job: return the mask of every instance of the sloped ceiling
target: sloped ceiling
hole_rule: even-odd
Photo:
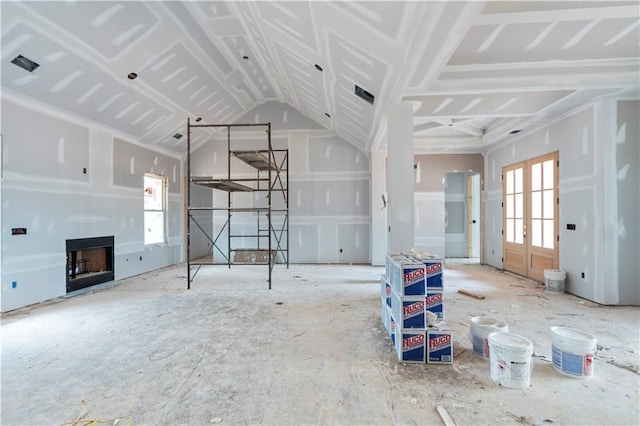
[[[510,136],[510,131],[530,131],[569,110],[602,95],[618,93],[637,94],[640,57],[640,12],[637,2],[597,1],[469,1],[368,1],[358,2],[318,1],[306,2],[284,1],[103,2],[85,1],[2,2],[2,92],[5,97],[47,104],[108,128],[117,134],[179,156],[185,153],[185,140],[172,137],[185,131],[186,119],[201,117],[204,124],[234,122],[252,108],[273,99],[283,102],[365,151],[386,148],[386,113],[390,103],[411,102],[414,106],[414,139],[417,152],[480,152]],[[41,65],[31,73],[10,62],[20,54]],[[375,96],[373,105],[355,95],[355,85]],[[131,80],[126,77],[133,72],[139,77]]]

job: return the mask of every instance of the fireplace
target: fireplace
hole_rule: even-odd
[[[114,236],[98,237],[66,240],[67,260],[66,274],[67,276],[66,281],[67,293],[98,284],[114,280]]]

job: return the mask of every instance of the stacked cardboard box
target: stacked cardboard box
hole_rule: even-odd
[[[381,278],[381,286],[382,322],[389,335],[400,361],[404,362],[452,364],[452,333],[444,321],[442,266],[442,260],[427,256],[418,256],[414,254],[393,254],[386,257],[386,273]],[[430,324],[428,311],[437,316],[437,322]]]

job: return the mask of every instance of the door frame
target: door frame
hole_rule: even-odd
[[[559,197],[558,193],[559,169],[559,155],[556,151],[502,167],[502,217],[503,269],[521,275],[540,281],[544,281],[544,269],[559,269]],[[553,203],[553,215],[552,249],[543,246],[549,243],[548,239],[543,242],[544,228],[544,223],[549,221],[550,217],[544,217],[544,211],[548,212],[548,202]],[[518,220],[522,221],[521,231],[523,235],[518,235],[519,226],[514,226],[513,239],[519,239],[522,243],[506,241],[509,234],[507,220],[513,219],[515,224]],[[550,170],[544,171],[544,164],[552,160],[553,187],[544,186],[544,177]],[[540,172],[535,176],[540,180],[539,185],[533,185],[533,166],[540,163]],[[514,172],[513,176],[514,180],[512,192],[508,192],[508,175],[510,171]],[[538,210],[534,218],[533,194],[539,194]],[[517,201],[518,194],[522,196],[522,215],[518,214]],[[533,245],[534,233],[537,229],[538,233],[537,240],[542,241],[542,245]],[[520,189],[516,178],[518,170],[522,170],[522,180]],[[510,202],[513,202],[512,214],[508,217]],[[552,197],[544,197],[549,190],[553,190]],[[539,226],[533,226],[535,220]],[[547,206],[547,211],[542,207]]]
[[[524,234],[520,235],[517,233],[515,222],[519,220],[522,221],[523,232],[526,228],[526,219],[524,213],[526,211],[525,180],[527,165],[525,161],[504,166],[502,169],[502,225],[503,269],[520,275],[527,276],[526,246],[524,238]],[[515,242],[506,241],[510,234],[508,220],[514,220],[514,224],[513,237]],[[521,196],[520,202],[522,213],[518,214],[518,195]],[[511,178],[509,173],[513,171],[513,182],[509,185]],[[509,216],[507,213],[510,207],[513,211]],[[519,236],[522,242],[516,242]],[[511,200],[509,196],[513,197]]]
[[[527,266],[528,272],[527,276],[538,281],[544,281],[544,269],[550,269],[555,270],[559,268],[559,196],[558,192],[559,170],[559,156],[557,151],[528,160],[528,200],[531,206],[529,210],[530,215],[527,226]],[[549,235],[553,246],[548,248],[543,246],[548,242],[544,237],[543,226],[551,219],[545,218],[544,211],[549,208],[553,208],[553,228]],[[532,174],[532,165],[541,164],[540,185],[537,189],[533,189]],[[533,217],[533,193],[540,193],[540,200],[539,204],[541,211],[537,217]],[[533,244],[535,227],[533,221],[539,221],[541,226],[539,236],[542,242],[542,246]],[[552,187],[544,186],[545,176],[551,170],[553,175]],[[548,163],[552,162],[549,170],[544,171],[544,165]],[[545,202],[544,193],[553,190]],[[548,202],[553,205],[547,208]]]
[[[465,259],[478,259],[480,262],[482,258],[483,219],[482,188],[482,173],[475,171],[460,172],[458,171],[448,171],[444,173],[443,182],[445,182],[444,195],[444,203],[443,207],[445,220],[448,220],[447,202],[457,202],[464,203],[464,208],[462,214],[462,220],[463,232],[447,234],[445,222],[444,245],[444,256]],[[450,193],[448,185],[446,183],[450,175],[462,175],[462,192]],[[459,244],[456,248],[458,255],[452,255],[447,249],[447,242]]]
[[[480,185],[481,175],[479,172],[470,172],[467,174],[466,189],[466,196],[467,208],[466,212],[467,230],[467,258],[481,258],[482,252],[482,234],[481,230],[482,216],[481,193]]]

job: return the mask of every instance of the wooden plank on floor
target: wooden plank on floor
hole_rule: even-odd
[[[436,406],[436,409],[438,413],[444,422],[446,426],[456,426],[455,422],[448,413],[444,407],[440,406]]]
[[[457,292],[477,299],[485,299],[485,296],[465,290],[461,289]]]

